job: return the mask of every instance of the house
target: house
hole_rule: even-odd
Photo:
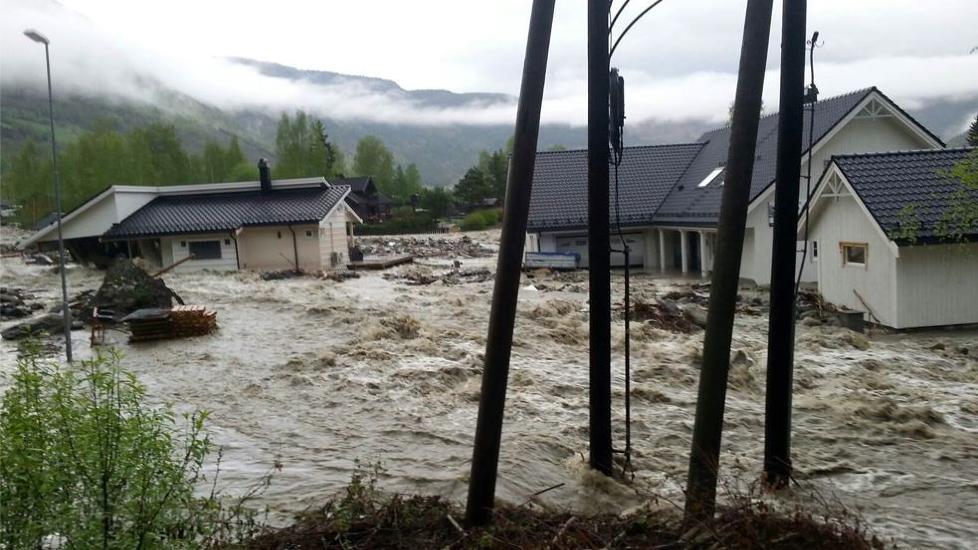
[[[616,182],[614,169],[610,167],[612,239],[614,248],[619,248],[615,219],[619,220],[631,251],[631,262],[648,270],[708,274],[712,266],[726,160],[729,146],[730,130],[729,126],[706,133],[693,143],[625,148],[617,180],[618,210],[615,202]],[[818,181],[833,155],[879,151],[941,148],[945,145],[874,86],[806,105],[804,127],[805,138],[800,197],[807,197],[806,172],[810,161],[813,182]],[[587,263],[587,151],[578,150],[537,153],[528,225],[527,250],[533,252],[569,252],[579,254],[585,267]],[[760,118],[740,276],[764,286],[770,282],[772,234],[769,212],[773,202],[778,116],[774,114]],[[814,108],[813,145],[808,151],[809,114]],[[802,273],[804,281],[814,281],[815,273],[809,268]],[[612,253],[612,265],[622,265],[624,256]]]
[[[113,256],[119,254],[141,258],[163,267],[182,262],[177,269],[253,270],[301,269],[307,271],[327,270],[347,265],[354,225],[363,221],[344,201],[350,192],[349,186],[331,185],[322,177],[272,180],[266,167],[261,164],[260,181],[159,187],[112,186],[65,215],[62,222],[66,245],[76,257]],[[52,223],[17,245],[23,247],[55,242],[57,234]]]
[[[391,201],[380,193],[371,175],[347,178],[337,178],[332,181],[333,185],[348,186],[351,190],[346,200],[360,218],[369,222],[381,221],[390,217],[391,213]]]
[[[807,227],[811,248],[810,263],[817,274],[819,292],[829,302],[865,312],[868,320],[894,328],[905,328],[978,323],[978,227],[973,224],[951,238],[941,228],[942,220],[963,204],[978,205],[978,190],[970,189],[947,174],[969,154],[978,155],[978,148],[926,151],[907,151],[835,156],[817,185],[807,217],[802,215],[799,232],[803,239]]]

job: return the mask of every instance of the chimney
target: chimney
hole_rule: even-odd
[[[271,182],[270,169],[267,160],[262,157],[258,162],[258,166],[260,178],[260,188],[263,193],[269,193],[272,189]]]

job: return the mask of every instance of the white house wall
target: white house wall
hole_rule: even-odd
[[[934,245],[906,247],[900,248],[900,256],[897,260],[898,320],[894,328],[903,328],[978,323],[978,243]]]
[[[190,243],[196,241],[219,241],[221,245],[221,259],[190,259],[173,269],[182,272],[204,270],[227,271],[236,270],[238,262],[234,242],[228,233],[216,234],[199,234],[164,237],[160,239],[161,250],[164,266],[168,266],[185,259],[189,256]]]
[[[253,270],[285,270],[294,268],[296,252],[298,252],[299,268],[309,272],[315,272],[322,269],[318,244],[317,225],[298,225],[290,227],[284,226],[246,227],[240,231],[237,238],[241,259],[241,268]],[[295,242],[293,243],[293,230],[295,234]]]
[[[812,160],[812,188],[818,182],[833,155],[933,148],[933,144],[926,141],[899,121],[895,116],[870,118],[853,118],[826,141],[818,146]],[[753,231],[753,240],[748,248],[746,241],[742,258],[741,278],[754,280],[759,285],[770,284],[773,236],[773,229],[768,224],[768,204],[774,201],[773,185],[755,200],[748,215],[747,228]],[[814,282],[818,274],[808,266],[803,275],[802,281]],[[808,188],[806,180],[801,178],[799,198],[803,201]],[[801,175],[807,174],[807,154],[802,158]]]
[[[115,223],[119,223],[156,198],[158,194],[150,190],[144,191],[124,191],[116,190],[111,196],[114,198],[116,212],[115,219]]]
[[[344,268],[349,261],[347,233],[347,223],[355,222],[345,205],[341,205],[321,221],[318,227],[319,235],[319,250],[321,261],[321,270]]]
[[[869,320],[893,327],[898,327],[897,309],[896,260],[888,241],[884,239],[872,220],[863,211],[852,196],[837,198],[824,198],[819,202],[820,210],[811,223],[811,238],[818,243],[819,254],[817,259],[818,289],[826,301],[855,310],[866,312],[866,308],[854,292],[859,294],[872,310],[873,317],[867,316]],[[843,242],[867,243],[867,260],[865,266],[844,265],[841,246]]]

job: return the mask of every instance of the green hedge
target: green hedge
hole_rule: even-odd
[[[393,217],[381,223],[364,224],[353,229],[355,234],[367,236],[372,235],[387,235],[421,233],[433,232],[437,230],[437,222],[429,213],[414,213],[408,214],[397,211]]]
[[[460,227],[463,231],[472,231],[479,230],[494,226],[501,222],[502,216],[502,209],[497,208],[493,209],[476,210],[470,213],[463,218]]]

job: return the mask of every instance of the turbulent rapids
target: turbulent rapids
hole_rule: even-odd
[[[110,332],[108,338],[124,352],[126,366],[137,373],[155,401],[172,403],[179,409],[209,409],[211,435],[224,448],[222,478],[233,487],[245,487],[277,464],[281,465],[262,501],[279,518],[319,503],[348,482],[355,460],[382,461],[388,473],[382,481],[384,490],[465,497],[492,280],[474,277],[416,285],[416,271],[447,273],[458,258],[463,269],[494,268],[493,257],[463,258],[448,255],[420,259],[418,263],[339,282],[310,277],[265,282],[254,273],[167,274],[166,282],[186,300],[217,310],[221,329],[211,336],[146,344],[126,344],[124,335]],[[862,512],[876,533],[916,547],[966,547],[978,536],[978,333],[971,331],[862,335],[834,326],[804,321],[797,330],[793,451],[798,480]],[[652,498],[681,502],[689,449],[703,332],[663,329],[648,321],[632,323],[634,481],[615,481],[590,473],[582,461],[587,442],[587,295],[583,275],[537,275],[522,282],[498,482],[499,497],[519,503],[538,490],[565,483],[539,497],[543,504],[585,511],[622,510]],[[759,307],[742,311],[736,322],[721,471],[724,480],[752,480],[759,475],[762,450],[767,311]],[[51,268],[5,259],[0,280],[4,286],[24,288],[53,305],[59,286]],[[691,281],[640,275],[633,277],[633,294],[649,303],[671,291],[688,291]],[[613,327],[617,441],[623,438],[622,319],[618,316]],[[73,294],[98,287],[102,273],[73,265],[68,282]],[[5,385],[17,358],[15,343],[2,342],[0,385]],[[89,355],[86,331],[72,334],[79,356]],[[761,303],[764,293],[744,290],[744,303]],[[477,234],[491,250],[498,233]],[[621,300],[621,276],[614,279],[614,296]]]

